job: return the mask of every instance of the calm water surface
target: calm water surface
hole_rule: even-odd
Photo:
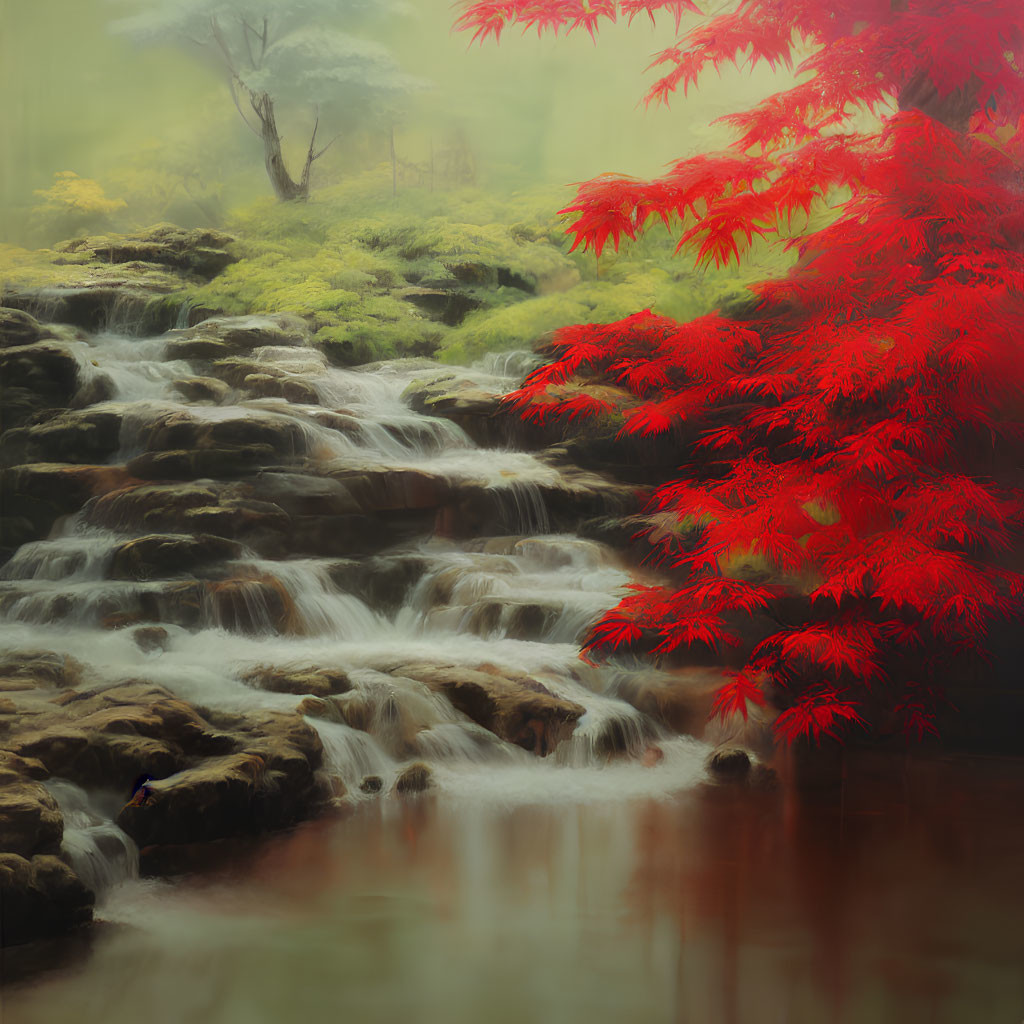
[[[1016,1024],[1024,1018],[1024,825],[1020,816],[1024,767],[1006,760],[905,763],[900,759],[847,784],[841,807],[788,798],[784,790],[752,793],[697,788],[668,799],[609,798],[610,790],[529,804],[520,793],[504,800],[493,768],[478,797],[448,793],[403,804],[386,802],[282,836],[220,869],[174,883],[144,880],[115,890],[100,913],[108,923],[72,963],[8,985],[3,1008],[3,1024],[216,1022],[331,1021],[400,1024],[576,1024],[832,1024]]]

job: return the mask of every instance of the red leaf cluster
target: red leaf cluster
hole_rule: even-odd
[[[617,323],[573,326],[556,334],[554,360],[533,373],[509,400],[528,417],[603,415],[611,403],[585,394],[555,402],[551,389],[572,383],[614,384],[636,398],[621,409],[624,434],[661,435],[685,423],[701,437],[680,453],[681,477],[657,488],[650,513],[679,524],[650,538],[672,585],[634,591],[596,625],[588,649],[620,650],[650,640],[655,657],[689,647],[716,650],[738,645],[747,660],[718,694],[714,714],[743,713],[773,692],[784,709],[774,725],[783,741],[837,735],[882,704],[910,737],[932,734],[942,668],[961,651],[983,653],[985,630],[994,617],[1020,614],[1024,577],[999,565],[1019,538],[1024,499],[1015,482],[1024,428],[1024,26],[1016,0],[739,0],[732,9],[698,22],[653,61],[661,73],[647,99],[661,102],[726,62],[793,66],[797,49],[807,53],[799,85],[725,119],[738,133],[732,151],[681,160],[651,182],[610,174],[581,185],[567,210],[574,248],[617,247],[657,222],[672,227],[699,263],[736,261],[756,236],[797,248],[799,260],[788,276],[760,284],[741,322],[717,312],[683,325],[645,310]],[[508,0],[466,3],[458,24],[483,39],[514,23],[541,31],[595,30],[599,22],[667,12],[676,28],[695,11],[689,0]],[[851,115],[866,110],[878,116],[879,131],[859,132]],[[769,586],[735,579],[753,559]],[[742,620],[757,615],[761,639],[746,640]],[[810,213],[830,208],[828,225],[809,231]]]

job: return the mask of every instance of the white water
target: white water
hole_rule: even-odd
[[[64,822],[62,853],[80,878],[102,901],[116,886],[138,878],[139,852],[133,840],[113,822],[123,801],[117,793],[88,793],[80,787],[66,780],[50,778],[45,785],[60,806]]]
[[[326,667],[347,671],[353,686],[337,703],[360,702],[366,726],[360,730],[327,718],[306,718],[322,737],[328,769],[343,781],[353,805],[381,798],[359,787],[367,776],[380,776],[385,795],[404,764],[426,759],[442,795],[458,804],[575,804],[669,797],[702,779],[706,746],[689,738],[669,739],[653,721],[608,693],[614,673],[580,663],[577,645],[593,622],[616,603],[630,577],[608,547],[570,534],[551,534],[543,488],[560,486],[560,471],[524,452],[478,448],[457,425],[412,411],[402,397],[411,382],[447,372],[419,361],[398,361],[356,370],[331,369],[317,351],[299,348],[260,348],[252,356],[269,370],[313,386],[321,405],[292,405],[281,399],[253,399],[233,390],[221,405],[184,403],[173,382],[202,373],[202,366],[162,360],[167,339],[133,340],[105,332],[80,347],[80,362],[112,381],[114,396],[104,407],[122,413],[120,462],[142,452],[153,422],[173,416],[212,424],[245,417],[291,426],[307,456],[306,471],[411,469],[441,477],[453,488],[485,486],[497,497],[496,536],[458,542],[428,535],[388,556],[422,567],[386,611],[336,583],[337,559],[304,557],[274,560],[247,553],[232,562],[199,570],[222,578],[274,579],[293,607],[294,631],[281,635],[258,589],[242,590],[244,630],[234,609],[227,616],[206,589],[196,621],[187,627],[162,619],[167,635],[163,647],[141,650],[130,627],[107,629],[115,619],[160,621],[182,580],[115,581],[108,579],[113,550],[136,533],[93,528],[83,513],[59,523],[50,539],[23,546],[0,572],[0,649],[56,651],[78,659],[91,683],[147,679],[202,707],[227,710],[294,709],[304,698],[254,689],[243,680],[252,669]],[[402,664],[488,668],[530,678],[586,709],[572,736],[542,760],[471,722],[423,684],[401,675]],[[137,851],[110,820],[117,814],[107,799],[58,780],[51,784],[68,822],[64,852],[89,884],[104,892],[137,872]],[[497,393],[511,389],[535,357],[513,353],[452,374]],[[656,740],[665,756],[649,767],[638,757]],[[609,735],[620,757],[609,754]]]

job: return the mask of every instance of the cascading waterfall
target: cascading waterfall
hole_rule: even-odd
[[[329,368],[320,352],[302,348],[264,347],[252,356],[269,370],[312,387],[322,404],[304,405],[231,391],[222,404],[184,402],[173,382],[196,371],[187,361],[165,361],[168,338],[130,339],[106,331],[76,345],[90,372],[111,382],[112,399],[94,407],[120,415],[120,449],[110,457],[114,465],[145,453],[155,423],[264,423],[300,440],[281,456],[301,455],[341,479],[339,493],[346,493],[345,474],[408,469],[442,480],[455,493],[490,495],[494,536],[461,540],[439,537],[401,543],[388,558],[409,574],[385,608],[343,573],[344,560],[326,557],[265,557],[242,545],[241,554],[183,577],[110,579],[117,546],[152,531],[140,522],[111,529],[90,524],[89,508],[59,523],[50,539],[24,545],[0,571],[0,645],[10,650],[43,649],[73,656],[108,683],[145,678],[200,706],[228,711],[296,708],[302,697],[253,689],[245,675],[262,667],[326,666],[347,672],[352,689],[334,698],[339,713],[306,719],[320,733],[327,765],[357,802],[389,788],[401,766],[418,757],[431,763],[443,792],[567,793],[575,800],[590,787],[604,799],[620,785],[622,795],[666,793],[700,776],[703,746],[692,739],[667,739],[650,718],[608,693],[610,676],[601,669],[581,669],[576,646],[594,620],[615,603],[628,575],[605,545],[552,530],[544,489],[560,485],[559,470],[525,452],[478,448],[454,422],[413,412],[402,395],[432,364],[402,360],[354,370]],[[469,720],[421,682],[402,676],[401,665],[492,666],[495,671],[534,677],[550,694],[586,708],[574,732],[544,761]],[[65,854],[89,883],[103,890],[137,870],[135,848],[111,822],[117,807],[98,810],[104,798],[59,780],[50,784],[66,815]],[[458,373],[497,392],[511,389],[535,356],[511,353]],[[166,637],[158,647],[141,650],[121,623],[160,623]],[[637,757],[655,740],[666,754],[655,770],[640,766]],[[192,595],[188,618],[173,611],[184,589]],[[281,629],[281,605],[288,609],[288,629]]]
[[[122,801],[114,794],[90,793],[66,780],[52,778],[45,785],[60,807],[64,823],[62,853],[85,884],[101,899],[117,885],[139,877],[139,851],[132,839],[113,822]]]

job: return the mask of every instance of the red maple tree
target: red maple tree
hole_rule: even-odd
[[[633,649],[678,659],[678,649],[738,649],[714,710],[723,717],[772,700],[781,710],[773,727],[783,741],[840,734],[844,727],[895,718],[909,736],[932,733],[944,668],[959,657],[984,655],[986,627],[995,617],[1019,613],[1024,576],[1009,568],[1024,513],[1024,496],[1014,485],[1022,438],[1024,307],[1024,32],[1020,0],[740,0],[732,9],[702,21],[653,60],[666,73],[651,87],[646,101],[662,102],[726,62],[791,66],[800,51],[798,84],[724,120],[738,133],[731,150],[680,161],[654,181],[608,173],[581,185],[567,210],[575,245],[597,253],[662,222],[704,263],[737,261],[755,236],[798,249],[799,259],[787,276],[758,285],[747,308],[679,323],[645,310],[616,323],[566,327],[555,335],[555,359],[532,374],[510,399],[525,417],[621,415],[623,434],[656,435],[685,426],[698,439],[680,452],[680,476],[659,486],[652,500],[649,538],[671,585],[638,587],[597,624],[586,646],[592,651]],[[464,4],[457,25],[483,41],[513,24],[554,32],[584,29],[593,35],[602,22],[668,13],[676,22],[699,10],[688,0],[477,0]],[[618,402],[586,392],[588,383],[614,384],[626,400]],[[808,220],[816,207],[831,210],[826,227],[811,231]],[[875,131],[856,130],[854,114],[873,113]],[[751,555],[767,570],[752,578]]]

